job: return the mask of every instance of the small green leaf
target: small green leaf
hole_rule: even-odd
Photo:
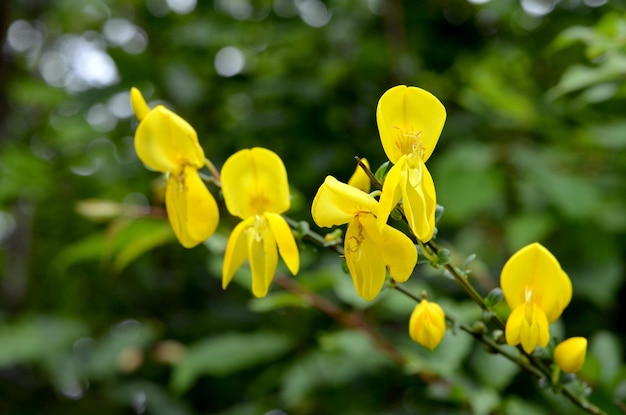
[[[503,298],[503,293],[502,291],[498,286],[490,291],[485,299],[485,304],[486,302],[487,307],[491,308],[501,302]]]
[[[380,165],[380,167],[376,170],[375,174],[374,174],[377,180],[382,183],[386,174],[390,167],[390,162],[388,161]]]
[[[439,249],[437,253],[437,260],[436,264],[441,266],[446,265],[450,262],[450,251],[446,249]]]

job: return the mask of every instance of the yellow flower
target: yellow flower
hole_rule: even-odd
[[[415,307],[411,315],[409,323],[409,334],[412,340],[433,351],[441,341],[445,334],[446,327],[444,310],[436,303],[430,302],[424,299]]]
[[[573,337],[565,340],[558,345],[556,347],[554,351],[554,359],[559,368],[564,372],[571,373],[577,372],[582,366],[585,360],[587,345],[587,339],[583,337]]]
[[[299,254],[293,234],[286,221],[280,214],[286,211],[290,207],[289,190],[286,170],[282,161],[274,152],[263,148],[243,149],[229,157],[224,164],[221,173],[222,190],[226,206],[230,213],[243,219],[232,231],[227,244],[222,272],[224,289],[228,286],[236,270],[248,259],[252,275],[252,292],[257,297],[265,297],[275,273],[279,253],[293,275],[297,274],[299,267]]]
[[[570,279],[562,269],[554,256],[544,247],[538,243],[532,243],[517,251],[504,265],[501,275],[501,286],[505,299],[512,311],[506,323],[505,333],[507,344],[515,346],[521,343],[524,350],[528,353],[532,352],[537,345],[542,347],[546,346],[549,340],[549,324],[558,319],[565,308],[570,302],[572,294],[572,287]]]
[[[371,187],[371,180],[362,168],[358,164],[355,171],[349,180],[348,184],[369,194]],[[369,169],[369,164],[366,158],[361,158],[362,163]]]
[[[376,216],[378,209],[378,202],[368,194],[347,184],[340,182],[331,176],[327,176],[324,182],[319,188],[312,205],[312,218],[318,226],[327,227],[348,223],[344,244],[345,258],[358,295],[367,300],[372,300],[381,291],[385,278],[387,268],[392,277],[401,283],[410,277],[417,261],[417,251],[411,240],[401,232],[387,225],[379,229],[376,222]]]
[[[219,219],[219,212],[216,202],[200,178],[197,170],[205,165],[204,153],[198,142],[196,131],[183,119],[162,105],[157,106],[150,110],[139,90],[131,88],[131,103],[139,123],[135,136],[135,149],[141,161],[150,168],[167,174],[166,209],[170,223],[179,241],[184,247],[191,248],[206,240],[215,232]]]
[[[425,163],[432,153],[441,133],[446,117],[445,108],[437,98],[428,92],[419,88],[401,85],[392,88],[385,92],[379,101],[376,114],[381,141],[386,155],[394,165],[388,173],[383,184],[378,219],[379,228],[386,222],[389,214],[402,198],[404,212],[412,232],[421,240],[426,242],[432,238],[435,227],[436,194],[433,181]]]

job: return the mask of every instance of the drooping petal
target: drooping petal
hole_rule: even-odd
[[[222,189],[226,206],[231,214],[244,219],[254,215],[260,215],[265,212],[282,213],[289,209],[290,204],[289,191],[286,169],[280,157],[275,153],[267,149],[257,147],[250,149],[243,149],[232,155],[227,159],[222,168],[221,177]]]
[[[264,214],[265,217],[268,222],[277,244],[280,255],[290,271],[294,275],[298,274],[299,266],[299,253],[293,233],[284,218],[278,214],[268,212]]]
[[[583,337],[573,337],[565,340],[556,346],[554,352],[554,359],[556,363],[563,372],[570,373],[574,373],[580,370],[584,363],[586,355],[587,345],[587,339]]]
[[[505,298],[511,309],[515,308],[520,304],[526,302],[527,295],[531,295],[531,301],[537,304],[545,314],[549,322],[556,321],[570,301],[572,294],[572,287],[570,279],[561,268],[555,257],[544,247],[538,243],[533,243],[524,247],[511,256],[504,266],[501,275],[501,287]]]
[[[435,211],[437,206],[434,183],[430,173],[422,161],[420,161],[421,169],[416,169],[408,167],[405,171],[406,179],[401,185],[402,197],[402,206],[410,228],[418,239],[424,242],[430,241],[435,233]],[[419,181],[413,180],[413,176],[419,176]]]
[[[184,119],[163,106],[158,106],[146,114],[137,129],[135,136],[135,150],[143,163],[154,170],[176,174],[180,173],[183,165],[189,165],[199,169],[205,165],[204,153],[199,144],[196,132]]]
[[[131,103],[135,116],[140,123],[146,116],[150,110],[145,100],[140,91],[136,88],[132,86],[130,94]]]
[[[404,234],[391,226],[385,225],[382,231],[378,230],[376,219],[372,214],[359,214],[358,219],[363,228],[367,240],[372,240],[378,253],[381,257],[391,276],[396,280],[400,282],[406,282],[411,275],[417,262],[417,249],[411,240]]]
[[[409,321],[409,334],[412,340],[433,351],[441,341],[445,334],[446,327],[445,320],[445,314],[442,308],[436,303],[425,300],[423,300],[414,308]]]
[[[323,227],[330,227],[347,223],[351,221],[355,215],[361,212],[371,212],[375,214],[378,210],[378,202],[368,194],[347,184],[340,182],[332,176],[327,176],[324,182],[318,190],[313,201],[311,211],[313,219],[318,226]]]
[[[371,188],[371,180],[362,168],[358,164],[353,174],[349,180],[347,184],[361,190],[366,193],[369,193]],[[369,169],[370,168],[369,163],[366,158],[360,158],[361,162]]]
[[[400,85],[387,90],[379,100],[376,113],[378,127],[384,151],[391,162],[396,163],[402,155],[411,153],[416,142],[421,147],[421,157],[424,162],[429,158],[435,147],[444,125],[446,117],[445,108],[435,96],[424,90],[419,88]]]
[[[402,156],[394,166],[388,172],[383,183],[382,191],[379,200],[377,220],[379,230],[382,230],[387,221],[390,214],[402,197],[401,187],[401,183],[404,169],[406,169],[406,156]]]
[[[547,345],[549,341],[549,323],[543,311],[533,303],[524,303],[515,308],[512,312],[507,321],[505,329],[505,337],[509,345],[515,346],[521,343],[523,348],[527,353],[531,353],[537,345],[543,347]]]
[[[224,260],[222,270],[222,286],[225,290],[231,280],[234,274],[241,266],[248,257],[248,241],[246,229],[253,226],[255,217],[251,217],[238,223],[230,234],[227,244],[224,256]]]
[[[345,235],[344,248],[346,262],[354,283],[357,294],[366,300],[372,301],[381,290],[385,280],[386,272],[384,261],[378,252],[378,248],[372,239],[368,237],[360,221],[359,217],[364,216],[372,216],[371,213],[362,213],[355,217],[349,224]]]
[[[271,282],[274,276],[278,261],[278,255],[276,241],[272,232],[268,224],[263,216],[254,216],[254,225],[247,229],[248,256],[252,275],[252,291],[254,296],[259,298],[264,297],[267,293]]]
[[[219,219],[219,211],[215,200],[200,178],[196,169],[186,165],[183,171],[179,176],[171,175],[166,190],[166,208],[170,223],[180,243],[187,248],[193,247],[206,240],[215,232]]]

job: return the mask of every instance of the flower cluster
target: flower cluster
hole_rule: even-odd
[[[446,118],[445,108],[436,97],[423,89],[401,85],[390,89],[382,95],[377,106],[376,117],[382,145],[389,160],[393,165],[385,177],[378,201],[368,193],[370,186],[369,178],[357,170],[347,185],[340,182],[332,176],[327,177],[315,196],[311,211],[314,222],[321,227],[330,227],[348,223],[344,241],[344,254],[357,294],[367,300],[373,300],[383,288],[387,271],[396,282],[405,282],[410,277],[417,262],[417,248],[408,236],[387,224],[390,214],[398,206],[403,213],[414,236],[418,241],[427,242],[433,237],[435,230],[436,195],[433,180],[425,164],[436,146]],[[441,307],[435,303],[424,300],[415,308],[410,320],[410,335],[413,340],[432,350],[438,345],[445,333],[445,315]]]
[[[244,220],[234,228],[226,248],[222,276],[224,289],[228,285],[237,269],[248,258],[252,273],[252,293],[258,297],[265,297],[276,270],[279,252],[292,274],[297,274],[299,267],[299,253],[292,233],[282,214],[290,208],[289,189],[285,167],[278,155],[264,148],[253,148],[239,151],[226,160],[221,171],[222,189],[226,206],[230,213]],[[198,172],[207,162],[195,131],[186,121],[162,105],[157,106],[150,110],[139,90],[134,87],[131,91],[131,103],[139,123],[135,136],[135,147],[139,158],[147,166],[167,175],[166,202],[167,215],[175,235],[184,247],[191,248],[203,242],[213,234],[219,222],[219,211],[215,200],[202,181]]]
[[[358,168],[348,182],[344,183],[330,175],[326,177],[313,199],[310,215],[319,227],[347,226],[343,240],[343,254],[357,294],[366,300],[373,300],[382,290],[388,274],[394,282],[406,282],[412,274],[418,259],[417,242],[423,246],[435,236],[436,193],[433,180],[425,164],[434,151],[446,119],[446,109],[436,97],[423,89],[401,85],[387,90],[377,103],[376,118],[382,146],[392,166],[377,187],[381,189],[370,193],[372,182],[367,160],[361,159],[364,169]],[[263,298],[268,292],[280,255],[293,276],[298,273],[300,265],[299,251],[292,231],[282,214],[290,208],[289,186],[285,166],[278,155],[267,149],[257,147],[238,151],[225,161],[220,174],[205,157],[194,129],[183,119],[162,105],[150,109],[139,91],[133,87],[130,100],[139,123],[135,137],[135,148],[144,165],[167,175],[166,210],[172,229],[182,245],[189,248],[200,244],[215,232],[219,219],[219,211],[215,200],[201,179],[199,171],[207,165],[220,185],[227,211],[242,220],[233,229],[226,246],[222,272],[223,288],[227,287],[237,270],[247,259],[251,270],[253,295]],[[511,310],[505,326],[505,341],[529,354],[537,347],[546,347],[550,341],[549,325],[559,318],[572,297],[572,284],[554,256],[539,243],[533,243],[517,251],[504,265],[501,275],[502,293]],[[409,320],[409,337],[430,350],[437,347],[446,333],[446,316],[442,307],[423,297],[414,308]],[[581,368],[586,354],[587,340],[574,336],[554,348],[554,360],[561,371],[574,372]],[[406,220],[411,236],[387,224],[393,210]]]

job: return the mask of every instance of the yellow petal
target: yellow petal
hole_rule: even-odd
[[[444,337],[446,328],[445,319],[445,314],[442,308],[436,303],[423,300],[414,308],[409,321],[409,334],[412,340],[433,351]]]
[[[406,282],[411,275],[417,262],[417,249],[411,240],[404,234],[391,226],[385,225],[382,231],[378,230],[376,219],[372,214],[359,214],[358,219],[363,228],[366,238],[374,243],[378,255],[380,255],[390,274],[394,279],[400,282]]]
[[[372,216],[368,213],[357,215],[349,224],[345,235],[344,248],[346,262],[354,283],[357,294],[366,300],[372,301],[381,290],[385,280],[386,272],[385,265],[381,255],[378,252],[378,248],[370,237],[369,239],[359,219],[360,216]]]
[[[362,168],[358,164],[355,171],[351,177],[348,182],[349,185],[361,190],[366,193],[369,193],[371,188],[371,180]],[[365,158],[361,158],[361,162],[369,169],[369,163]]]
[[[252,291],[255,297],[259,298],[264,297],[267,293],[277,267],[278,257],[276,241],[268,224],[263,216],[254,216],[254,226],[247,228],[247,233],[248,255],[252,276]]]
[[[587,345],[587,339],[583,337],[573,337],[567,339],[556,346],[554,353],[554,359],[556,363],[563,372],[574,373],[580,370],[584,363],[586,355]]]
[[[396,207],[402,196],[401,187],[402,173],[405,168],[406,170],[406,156],[402,156],[394,166],[388,172],[383,183],[382,191],[379,200],[377,220],[379,230],[381,230],[386,223],[391,212]]]
[[[416,144],[420,147],[422,161],[426,161],[430,156],[440,136],[446,117],[445,108],[435,96],[424,90],[419,88],[400,85],[390,89],[383,94],[378,103],[376,114],[378,127],[384,151],[391,162],[396,163],[403,154],[410,154]]]
[[[280,255],[290,271],[294,275],[298,274],[299,266],[299,252],[292,232],[289,226],[283,217],[278,214],[272,213],[265,213],[264,215],[269,224],[269,225],[277,243]]]
[[[237,224],[231,233],[228,240],[224,256],[224,260],[222,270],[222,287],[225,289],[231,281],[234,274],[248,257],[248,241],[246,231],[246,229],[254,224],[254,217],[251,217]]]
[[[289,209],[290,204],[289,189],[286,170],[282,161],[278,155],[266,148],[256,148],[241,150],[229,157],[223,165],[221,176],[222,189],[226,206],[230,213],[243,219],[266,212],[282,213]]]
[[[140,91],[136,88],[132,86],[130,94],[131,104],[134,112],[137,119],[141,122],[149,112],[150,110],[147,104]]]
[[[509,345],[515,346],[521,343],[523,348],[527,353],[531,353],[537,345],[544,347],[549,343],[549,323],[543,311],[535,304],[530,303],[520,305],[513,310],[507,321],[505,329],[505,337]]]
[[[526,302],[528,296],[530,301],[536,304],[545,314],[550,323],[558,319],[565,307],[569,304],[572,294],[572,287],[570,279],[561,268],[555,257],[544,247],[538,243],[532,243],[519,250],[505,263],[501,275],[501,287],[505,298],[511,309],[515,309],[519,305]]]
[[[146,115],[140,123],[135,134],[135,148],[139,157],[144,164],[157,171],[179,174],[182,170],[182,166],[189,165],[199,169],[205,165],[204,153],[198,142],[195,130],[182,118],[163,106],[157,106]]]
[[[196,169],[187,165],[179,176],[169,176],[166,192],[166,207],[170,223],[180,243],[185,247],[190,248],[195,246],[207,239],[215,232],[219,219],[219,211],[215,200],[200,178]]]
[[[378,202],[368,194],[347,184],[340,182],[332,176],[327,176],[324,182],[318,190],[313,201],[311,211],[313,219],[318,226],[323,227],[330,227],[350,222],[359,212],[371,212],[376,214],[378,207]]]
[[[417,169],[407,167],[405,171],[406,177],[406,181],[400,184],[402,193],[403,209],[409,226],[413,232],[421,241],[426,242],[430,240],[434,234],[435,226],[436,195],[433,180],[426,166],[420,161],[421,168]],[[419,182],[413,181],[411,176],[419,176]]]

